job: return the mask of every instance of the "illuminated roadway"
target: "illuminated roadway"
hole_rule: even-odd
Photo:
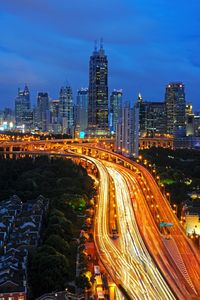
[[[164,299],[176,299],[150,257],[141,237],[135,220],[127,185],[122,176],[116,171],[114,169],[108,168],[109,172],[115,183],[115,186],[117,198],[116,199],[119,214],[120,236],[117,241],[113,241],[110,236],[109,231],[108,209],[109,205],[109,176],[104,166],[98,160],[90,158],[98,168],[100,176],[99,197],[97,210],[95,218],[95,224],[94,237],[99,255],[106,269],[116,283],[124,288],[131,299]]]
[[[97,159],[86,156],[85,157],[90,160],[97,166],[100,175],[99,198],[99,204],[97,208],[95,219],[95,230],[94,235],[97,248],[100,257],[108,272],[117,285],[121,285],[126,291],[131,299],[175,299],[168,285],[171,287],[178,299],[200,299],[200,274],[199,255],[194,247],[186,236],[176,217],[152,176],[145,168],[131,161],[112,152],[89,145],[84,145],[85,148],[90,147],[95,151],[100,151],[110,155],[109,159],[118,159],[130,166],[135,166],[135,170],[140,171],[139,175],[134,171],[117,164],[118,163],[110,164],[108,169],[115,183],[117,207],[118,208],[119,238],[116,242],[112,240],[109,233],[109,221],[108,217],[109,199],[109,177],[106,168],[101,162],[105,163],[101,156]],[[171,222],[175,225],[171,228],[171,238],[168,240],[161,234],[155,221],[155,216],[158,216],[158,221]],[[153,262],[155,261],[163,275],[165,279],[165,281]],[[80,156],[83,150],[77,144],[77,149],[81,149]],[[51,150],[46,152],[51,155]],[[153,261],[149,254],[153,257]]]
[[[136,219],[140,230],[144,239],[148,246],[148,249],[156,262],[159,266],[168,282],[175,292],[179,299],[200,299],[199,292],[200,287],[199,266],[198,255],[188,239],[183,232],[176,217],[169,206],[165,199],[162,195],[156,183],[147,172],[147,174],[143,173],[144,176],[149,175],[150,177],[149,182],[146,177],[142,178],[131,171],[121,166],[114,165],[114,169],[119,171],[122,177],[123,176],[127,183],[132,200],[132,206],[136,215]],[[163,220],[169,222],[173,222],[174,226],[171,231],[171,237],[168,241],[164,235],[161,235],[149,210],[150,203],[147,202],[154,200],[154,209],[156,209],[156,216],[159,211],[159,220]]]
[[[129,266],[129,270],[123,270],[126,274],[126,279],[125,286],[126,288],[129,284],[130,277],[137,278],[137,283],[136,285],[143,295],[143,299],[175,299],[167,284],[161,275],[151,258],[142,239],[135,219],[132,205],[128,189],[126,182],[120,172],[116,171],[115,168],[108,167],[109,172],[114,181],[116,193],[116,204],[118,213],[119,225],[119,247]]]

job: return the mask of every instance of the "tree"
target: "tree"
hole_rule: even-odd
[[[87,288],[88,290],[91,286],[91,283],[89,279],[85,274],[81,274],[80,276],[76,278],[76,282],[77,286],[83,289]]]
[[[57,252],[54,248],[47,246],[48,247],[39,248],[35,255],[32,258],[30,274],[31,278],[32,288],[34,292],[34,296],[37,297],[44,293],[50,292],[58,290],[63,290],[69,277],[69,263],[65,256]]]
[[[64,239],[57,235],[53,234],[49,236],[45,242],[45,244],[50,246],[52,247],[58,252],[66,256],[68,255],[69,251],[69,246],[68,242],[64,240]]]

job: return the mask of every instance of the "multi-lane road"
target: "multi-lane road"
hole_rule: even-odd
[[[99,254],[104,265],[116,283],[124,288],[131,299],[200,299],[199,282],[199,267],[198,254],[185,235],[179,224],[178,220],[172,211],[149,172],[140,168],[140,175],[121,166],[103,161],[95,160],[94,163],[101,169],[100,174],[101,181],[99,195],[99,205],[96,216],[95,236],[96,244]],[[114,182],[115,189],[119,236],[118,241],[113,241],[110,235],[108,213],[109,177],[108,178],[107,171]],[[173,222],[174,225],[171,231],[171,236],[166,236],[160,232],[157,225],[160,221]],[[155,211],[151,211],[154,207]]]
[[[105,166],[102,163],[94,159],[93,160],[99,171],[100,175],[99,198],[95,222],[95,240],[97,249],[100,257],[106,269],[118,286],[122,286],[124,288],[131,299],[176,299],[160,272],[151,258],[141,237],[134,215],[131,200],[126,182],[122,175],[112,167],[108,166],[106,170]],[[114,182],[116,193],[116,200],[119,229],[119,237],[116,241],[112,239],[109,230],[108,208],[109,206],[109,180],[108,171]]]

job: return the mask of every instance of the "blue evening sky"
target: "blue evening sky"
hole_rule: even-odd
[[[200,109],[200,12],[200,0],[92,0],[0,0],[0,107],[9,106],[13,107],[18,86],[23,88],[25,81],[30,88],[32,101],[34,104],[37,91],[48,91],[51,98],[56,99],[61,86],[67,82],[71,85],[75,96],[77,89],[88,85],[88,67],[89,57],[93,50],[94,40],[103,37],[105,50],[108,56],[109,64],[109,92],[114,88],[122,88],[124,92],[124,99],[134,101],[140,91],[145,100],[163,101],[165,86],[169,81],[181,81],[185,82],[187,102],[192,101],[195,109]]]

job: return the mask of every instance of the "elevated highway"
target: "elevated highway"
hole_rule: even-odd
[[[13,142],[0,144],[0,150],[7,156],[18,156],[23,154],[40,155],[68,155],[83,156],[91,160],[97,167],[99,171],[101,179],[101,183],[99,197],[99,205],[97,210],[95,226],[95,239],[100,258],[104,263],[111,276],[117,285],[122,285],[126,290],[131,299],[174,299],[171,289],[178,299],[200,299],[200,271],[199,254],[185,234],[178,220],[172,210],[167,200],[162,194],[157,184],[151,174],[142,166],[122,156],[111,151],[112,143],[104,141],[101,146],[94,141],[86,143],[75,143],[67,144],[66,142],[58,143],[54,141],[41,149],[41,144],[35,142],[25,143],[21,142],[17,144]],[[108,209],[108,170],[115,183],[116,195],[116,200],[118,204],[118,220],[120,227],[120,237],[118,243],[112,241],[109,234],[108,223],[109,223],[107,211]],[[168,222],[172,222],[174,225],[171,231],[171,242],[166,240],[162,233],[158,230],[158,220]],[[158,270],[155,266],[154,263],[158,265]],[[160,284],[158,288],[158,281]]]

